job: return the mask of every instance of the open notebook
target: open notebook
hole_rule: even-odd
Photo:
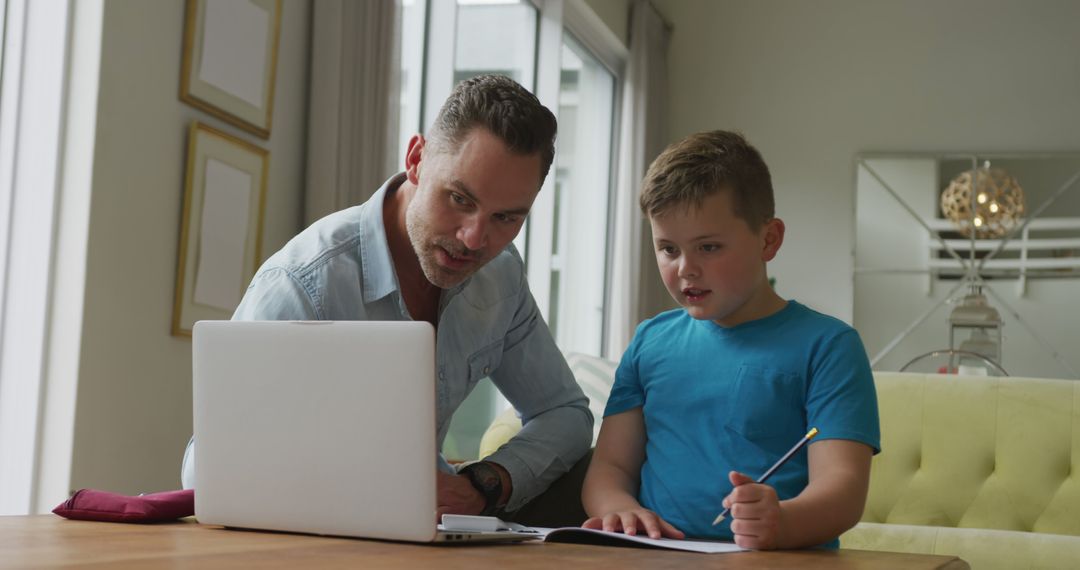
[[[534,532],[546,542],[554,542],[610,546],[624,546],[668,549],[704,553],[723,553],[744,551],[744,549],[731,542],[695,540],[653,539],[646,536],[633,536],[620,533],[574,527],[552,528],[530,527],[514,523],[507,523],[495,517],[456,515],[444,515],[439,530],[451,532],[490,532],[529,533]]]

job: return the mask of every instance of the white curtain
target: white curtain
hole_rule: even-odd
[[[606,357],[618,360],[628,345],[637,324],[652,313],[658,304],[656,292],[663,290],[653,256],[649,229],[639,210],[638,197],[641,181],[649,164],[662,151],[666,141],[667,67],[666,59],[670,33],[668,26],[648,0],[638,0],[632,5],[629,41],[629,58],[624,81],[619,146],[619,157],[616,187],[612,274],[610,281]]]
[[[308,143],[304,226],[328,214],[364,202],[396,169],[399,78],[399,1],[315,0],[313,7]]]

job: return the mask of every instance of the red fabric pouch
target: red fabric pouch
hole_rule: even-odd
[[[149,523],[173,520],[194,515],[194,490],[190,489],[155,493],[136,496],[130,496],[90,489],[82,489],[73,494],[71,498],[57,506],[52,513],[70,519],[130,523]]]

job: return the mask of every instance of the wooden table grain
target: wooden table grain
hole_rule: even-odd
[[[278,533],[233,530],[190,522],[148,525],[71,521],[51,515],[0,517],[0,568],[108,568],[112,569],[197,568],[222,569],[257,568],[374,568],[403,569],[426,568],[482,570],[502,568],[575,570],[579,568],[688,568],[750,569],[783,568],[822,569],[937,569],[958,570],[970,568],[967,563],[955,557],[850,550],[824,551],[746,552],[726,554],[702,554],[649,549],[536,543],[479,545],[428,545]]]

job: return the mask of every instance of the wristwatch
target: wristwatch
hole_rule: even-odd
[[[497,470],[488,462],[479,461],[471,464],[461,469],[461,474],[467,475],[471,483],[481,494],[485,500],[485,507],[480,514],[486,516],[492,516],[495,512],[502,493],[502,480]]]

